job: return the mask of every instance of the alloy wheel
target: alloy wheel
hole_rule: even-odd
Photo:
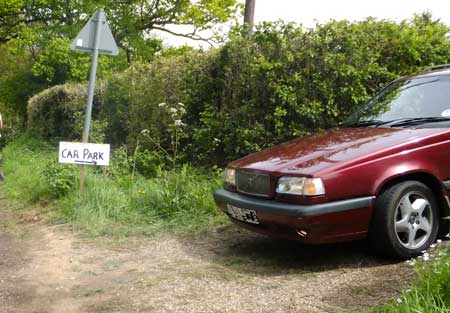
[[[425,196],[417,192],[410,192],[403,197],[397,206],[394,218],[395,233],[400,244],[406,248],[413,250],[418,248],[424,244],[430,237],[432,233],[433,217],[433,211],[429,202]]]

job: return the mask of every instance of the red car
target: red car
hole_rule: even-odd
[[[374,250],[385,255],[404,258],[416,256],[429,247],[438,236],[447,234],[449,229],[446,217],[450,214],[450,82],[450,65],[431,67],[417,75],[396,80],[387,86],[340,127],[326,132],[294,140],[247,156],[229,164],[225,172],[225,188],[214,192],[215,203],[238,225],[257,232],[274,236],[299,240],[306,243],[327,243],[367,238]]]

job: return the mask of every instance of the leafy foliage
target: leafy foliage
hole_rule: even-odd
[[[42,173],[45,179],[45,183],[48,188],[49,193],[50,197],[57,199],[62,197],[69,193],[73,188],[76,184],[77,180],[77,174],[76,167],[67,166],[59,164],[54,160],[50,160],[44,168]]]
[[[152,29],[197,39],[202,39],[197,32],[207,29],[212,29],[218,24],[226,22],[232,18],[242,6],[235,0],[202,0],[193,2],[189,0],[155,0],[151,1],[135,0],[124,2],[108,0],[95,1],[91,0],[85,1],[66,0],[46,1],[33,1],[29,0],[11,1],[0,1],[0,42],[16,41],[20,47],[29,49],[34,55],[36,59],[33,69],[35,75],[43,77],[54,84],[64,82],[69,78],[77,78],[86,73],[79,68],[84,63],[79,60],[87,57],[69,51],[69,41],[76,35],[80,28],[95,11],[98,7],[104,7],[110,23],[115,40],[125,53],[117,66],[123,66],[126,62],[130,63],[132,58],[143,61],[153,58],[154,54],[162,49],[161,41],[153,39],[148,34]],[[191,25],[193,30],[190,34],[179,34],[166,27],[170,24]],[[115,66],[110,63],[109,67]]]
[[[82,195],[78,190],[77,167],[58,164],[54,161],[57,151],[33,136],[23,136],[12,142],[4,149],[5,188],[9,197],[21,203],[33,204],[42,200],[57,210],[57,220],[69,220],[95,234],[102,234],[122,228],[127,232],[152,231],[160,229],[173,230],[200,230],[212,225],[223,223],[226,219],[216,208],[211,192],[222,184],[221,171],[201,171],[186,165],[179,170],[154,169],[155,173],[151,178],[145,178],[138,174],[132,175],[133,161],[122,148],[115,150],[111,166],[105,171],[91,169],[87,171],[85,191]]]
[[[425,14],[399,24],[389,21],[378,21],[370,18],[362,22],[332,21],[309,30],[292,24],[264,23],[251,32],[244,27],[233,30],[228,42],[220,48],[207,51],[186,51],[185,53],[158,57],[151,64],[135,64],[127,70],[104,80],[104,87],[99,95],[98,119],[106,129],[105,140],[117,146],[126,145],[131,152],[139,145],[139,151],[160,151],[160,157],[170,164],[174,147],[174,121],[158,104],[166,103],[170,106],[179,103],[184,103],[183,126],[177,149],[177,163],[190,162],[194,164],[220,165],[247,154],[296,137],[302,136],[334,126],[345,119],[379,89],[398,76],[416,73],[425,66],[449,62],[450,41],[445,38],[449,28]],[[44,114],[45,122],[53,120]]]
[[[97,75],[101,78],[109,77],[113,73],[126,69],[133,62],[151,62],[158,53],[165,53],[162,41],[154,36],[154,31],[165,32],[198,40],[210,39],[214,41],[217,25],[232,20],[242,5],[236,0],[202,0],[198,1],[182,0],[133,0],[129,1],[95,0],[78,1],[74,0],[0,0],[0,69],[3,75],[0,79],[0,112],[11,111],[7,116],[19,117],[23,123],[26,118],[26,104],[29,97],[46,88],[71,81],[82,81],[87,80],[91,57],[87,54],[71,51],[68,46],[73,39],[97,8],[104,7],[115,39],[122,52],[115,58],[100,56]],[[185,25],[192,30],[187,33],[175,33],[166,25]],[[198,33],[206,29],[213,30],[213,38],[202,38]],[[187,49],[168,49],[167,55],[178,54]]]
[[[29,100],[28,109],[28,128],[38,135],[46,139],[58,139],[63,138],[66,140],[71,140],[81,138],[83,128],[84,114],[86,104],[87,88],[85,84],[66,84],[52,87],[34,96]],[[91,136],[94,142],[103,142],[105,122],[93,120]],[[94,120],[102,106],[98,96],[101,92],[101,84],[99,84],[94,101],[95,110],[93,112]]]
[[[163,123],[157,107],[158,103],[185,103],[187,112],[185,116],[187,138],[181,142],[185,160],[203,164],[223,164],[228,161],[286,140],[333,126],[344,120],[380,88],[399,76],[414,73],[429,65],[447,63],[449,59],[450,43],[445,37],[449,29],[426,14],[398,24],[393,22],[368,19],[362,22],[333,21],[309,30],[291,24],[269,23],[258,26],[252,33],[244,28],[235,30],[226,45],[219,49],[206,52],[194,51],[181,56],[159,58],[149,65],[137,65],[106,83],[105,103],[114,103],[117,108],[106,111],[104,117],[112,127],[108,130],[107,137],[112,142],[135,145],[142,129],[147,129],[167,147],[168,136],[164,137],[164,130],[169,126]],[[155,147],[141,142],[148,150]]]
[[[13,124],[15,128],[22,126],[22,119],[26,114],[26,102],[29,97],[45,88],[36,82],[30,70],[32,63],[26,53],[11,51],[11,44],[5,44],[0,46],[0,71],[3,75],[0,75],[0,110],[5,120],[7,125]]]

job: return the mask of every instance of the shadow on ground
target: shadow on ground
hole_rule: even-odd
[[[299,273],[313,273],[345,268],[351,269],[384,266],[397,263],[397,261],[384,259],[375,256],[371,253],[366,240],[344,243],[317,245],[307,245],[292,241],[275,239],[252,233],[233,225],[227,225],[213,232],[207,232],[195,237],[186,237],[180,238],[188,254],[205,261],[222,265],[239,272],[245,272],[245,274],[263,275],[280,275],[294,272]]]

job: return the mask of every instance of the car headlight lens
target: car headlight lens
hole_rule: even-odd
[[[234,169],[226,168],[224,172],[224,179],[225,183],[229,185],[234,186],[236,185],[235,176],[235,171]]]
[[[280,194],[292,194],[297,195],[312,196],[325,195],[325,190],[323,182],[320,178],[291,177],[280,177],[277,184],[276,192]]]

